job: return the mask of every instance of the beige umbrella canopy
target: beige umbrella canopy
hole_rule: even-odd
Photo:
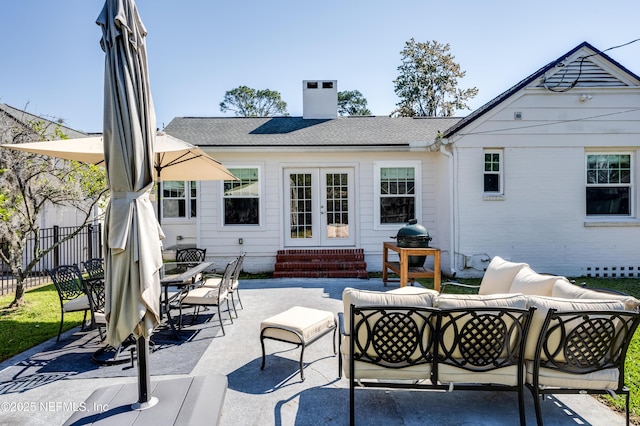
[[[157,132],[154,153],[154,180],[159,181],[198,180],[233,180],[237,179],[222,164],[207,154],[200,148],[184,141],[162,132]],[[104,143],[102,137],[88,137],[84,138],[13,144],[2,144],[1,147],[50,156],[92,164],[104,166]]]

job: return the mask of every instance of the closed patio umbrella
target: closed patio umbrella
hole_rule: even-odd
[[[105,163],[111,196],[105,219],[105,265],[107,342],[115,348],[131,334],[137,338],[139,399],[134,408],[146,408],[154,405],[158,400],[149,396],[150,376],[147,366],[149,336],[159,320],[160,283],[159,272],[162,262],[160,241],[163,236],[148,195],[154,184],[153,154],[156,124],[155,113],[149,85],[145,39],[146,31],[133,0],[107,0],[97,22],[102,28],[101,45],[105,53],[104,118],[103,138]]]

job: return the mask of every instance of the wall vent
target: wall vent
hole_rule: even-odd
[[[586,276],[589,278],[640,278],[640,266],[593,266],[591,267],[587,267],[587,272]]]

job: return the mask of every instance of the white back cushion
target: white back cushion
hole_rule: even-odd
[[[479,291],[479,294],[483,295],[490,294],[500,294],[509,293],[514,277],[523,267],[528,266],[526,263],[516,263],[505,260],[499,256],[495,256],[488,266],[483,277]]]
[[[345,330],[348,334],[350,330],[350,304],[358,307],[375,306],[392,306],[429,307],[433,307],[433,297],[438,295],[438,291],[427,289],[416,294],[411,292],[406,293],[406,290],[399,292],[384,292],[361,290],[348,287],[343,290],[342,297],[343,301]]]
[[[566,282],[558,281],[553,287],[551,296],[560,298],[571,299],[578,299],[582,300],[587,299],[614,300],[623,302],[625,305],[625,309],[632,311],[637,310],[640,304],[639,300],[631,296],[600,292],[578,286],[567,281]]]
[[[548,296],[552,296],[552,291],[554,284],[558,281],[564,281],[568,283],[567,278],[550,275],[538,274],[528,266],[521,268],[515,276],[510,289],[509,293],[520,293],[528,295]]]
[[[521,294],[497,294],[485,295],[463,294],[441,294],[434,298],[434,307],[442,309],[468,308],[489,307],[512,308],[527,309],[527,297]]]

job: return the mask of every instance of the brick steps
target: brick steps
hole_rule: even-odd
[[[368,278],[363,249],[296,249],[294,250],[279,250],[277,254],[273,278]]]

